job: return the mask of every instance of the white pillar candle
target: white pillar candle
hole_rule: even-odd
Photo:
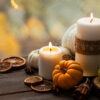
[[[52,46],[50,41],[49,46],[44,46],[46,47],[41,48],[39,54],[40,52],[39,59],[39,75],[45,78],[46,79],[50,79],[48,80],[52,79],[52,72],[54,68],[54,67],[58,62],[59,64],[59,62],[62,58],[62,52],[60,48],[56,46]]]
[[[77,21],[77,27],[76,42],[75,41],[76,45],[76,53],[75,57],[76,61],[78,61],[81,65],[83,69],[84,73],[82,74],[85,76],[96,76],[97,74],[97,67],[99,67],[100,49],[100,19],[98,18],[93,18],[93,16],[91,13],[91,17],[86,17],[82,18]]]

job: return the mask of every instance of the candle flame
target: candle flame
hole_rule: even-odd
[[[18,9],[19,7],[15,1],[16,0],[11,0],[11,4],[13,8]]]
[[[93,13],[91,13],[90,16],[90,24],[93,20]]]
[[[53,43],[49,42],[49,46],[50,52],[52,49],[52,44]]]

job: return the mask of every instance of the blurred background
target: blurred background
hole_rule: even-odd
[[[90,12],[94,12],[94,16],[100,17],[100,0],[0,0],[0,57],[4,57],[8,56],[17,55],[25,56],[28,55],[29,52],[33,50],[41,47],[48,44],[49,41],[53,42],[53,45],[59,45],[63,35],[69,26],[73,24],[81,17],[85,16],[89,16]]]

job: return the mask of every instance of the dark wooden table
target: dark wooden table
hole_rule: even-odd
[[[28,76],[25,72],[24,69],[20,69],[22,70],[13,71],[9,73],[4,74],[0,74],[0,100],[73,100],[70,96],[62,95],[58,96],[60,95],[57,96],[52,93],[37,93],[31,90],[31,88],[30,88],[25,85],[24,84],[24,79]],[[93,96],[91,96],[89,100],[99,100],[97,97]]]

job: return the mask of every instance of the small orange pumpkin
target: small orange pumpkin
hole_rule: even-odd
[[[63,89],[68,89],[76,85],[82,78],[83,74],[83,70],[81,68],[80,64],[77,62],[73,60],[67,60],[69,61],[63,60],[61,61],[60,61],[58,65],[56,65],[54,69],[52,74],[54,86],[57,87],[59,87]]]

